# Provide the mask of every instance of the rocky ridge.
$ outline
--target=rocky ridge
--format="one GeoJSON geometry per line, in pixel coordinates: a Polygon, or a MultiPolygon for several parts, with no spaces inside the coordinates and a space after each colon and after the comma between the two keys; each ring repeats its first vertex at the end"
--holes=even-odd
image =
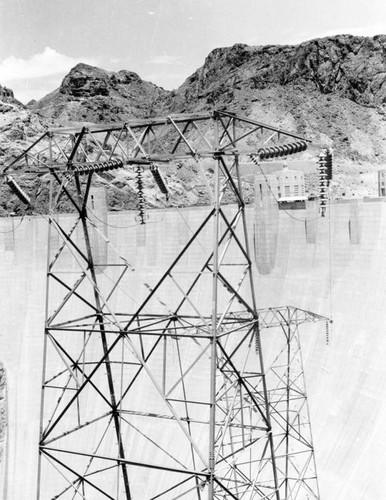
{"type": "Polygon", "coordinates": [[[208,55],[203,66],[190,76],[178,90],[179,94],[194,100],[205,99],[211,106],[220,94],[219,89],[225,90],[227,100],[234,98],[235,93],[247,84],[252,95],[255,91],[277,86],[283,87],[300,85],[304,91],[316,90],[323,94],[330,94],[349,99],[364,106],[386,106],[386,35],[371,37],[359,37],[348,35],[338,35],[338,36],[308,41],[295,46],[261,46],[255,47],[239,44],[230,47],[215,49],[208,55]]]}
{"type": "MultiPolygon", "coordinates": [[[[317,147],[303,154],[300,159],[312,160],[321,146],[334,148],[336,177],[338,186],[337,195],[347,187],[358,172],[373,172],[386,162],[386,35],[363,37],[341,35],[333,37],[313,40],[294,46],[266,46],[252,47],[240,44],[213,50],[198,69],[176,90],[170,92],[142,79],[135,73],[124,70],[115,73],[83,64],[76,65],[64,79],[60,87],[40,100],[24,106],[15,100],[11,90],[0,87],[0,101],[9,108],[0,109],[0,155],[5,163],[48,126],[123,121],[129,118],[146,118],[178,112],[201,111],[216,108],[226,108],[259,121],[273,124],[284,129],[303,134],[314,141],[317,147]]],[[[181,163],[178,168],[169,169],[167,176],[176,193],[174,203],[182,205],[207,203],[195,184],[195,175],[181,163]]],[[[118,177],[112,181],[105,181],[111,205],[115,209],[132,208],[136,198],[134,190],[127,187],[133,179],[118,177]]],[[[148,200],[155,205],[159,204],[149,177],[146,185],[148,200]]],[[[0,208],[4,213],[15,208],[15,204],[1,201],[0,208]]],[[[27,179],[27,188],[34,193],[34,179],[27,179]]]]}
{"type": "Polygon", "coordinates": [[[304,134],[320,144],[334,147],[335,153],[342,160],[376,163],[386,160],[386,145],[384,140],[386,129],[386,36],[366,37],[355,37],[348,34],[314,40],[295,46],[271,46],[253,47],[238,44],[232,47],[216,49],[209,54],[204,64],[180,86],[173,101],[173,109],[190,111],[222,106],[243,112],[252,117],[304,134]]]}
{"type": "Polygon", "coordinates": [[[146,118],[166,112],[165,104],[170,93],[152,83],[143,81],[136,73],[124,70],[117,72],[109,72],[99,68],[80,63],[74,67],[64,79],[60,87],[40,100],[34,102],[29,106],[32,111],[36,112],[49,123],[66,125],[83,122],[99,123],[105,121],[119,122],[124,121],[129,117],[134,118],[146,118]]]}

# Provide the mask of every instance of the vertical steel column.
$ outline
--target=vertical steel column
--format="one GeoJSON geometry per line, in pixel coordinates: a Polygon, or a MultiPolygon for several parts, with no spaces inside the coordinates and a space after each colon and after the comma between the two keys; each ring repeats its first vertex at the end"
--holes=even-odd
{"type": "MultiPolygon", "coordinates": [[[[51,220],[53,205],[53,177],[50,175],[49,200],[49,223],[47,229],[47,245],[46,268],[46,286],[45,309],[45,322],[49,317],[49,287],[50,281],[48,278],[48,274],[50,271],[51,238],[51,233],[52,229],[51,220]]],[[[45,329],[43,343],[43,356],[42,377],[41,390],[40,413],[39,444],[43,434],[44,400],[45,390],[44,386],[45,382],[46,365],[47,359],[47,324],[45,324],[45,329]]],[[[37,478],[37,500],[40,500],[41,473],[42,457],[39,446],[37,478]]],[[[52,134],[49,134],[49,142],[48,146],[49,152],[49,160],[51,166],[53,162],[52,145],[52,134]]]]}
{"type": "MultiPolygon", "coordinates": [[[[262,376],[265,412],[266,420],[269,427],[269,443],[276,500],[280,500],[280,496],[278,476],[276,462],[274,442],[270,414],[270,407],[268,393],[261,342],[259,324],[257,323],[255,330],[255,344],[258,351],[259,360],[262,376]]],[[[257,320],[258,318],[255,289],[252,268],[252,261],[248,237],[248,231],[245,210],[245,204],[243,203],[242,208],[242,219],[246,253],[247,253],[249,261],[249,276],[252,305],[257,320]]],[[[234,165],[236,170],[238,185],[238,189],[240,193],[240,199],[244,201],[242,190],[242,183],[239,165],[239,156],[236,152],[234,155],[234,165]]],[[[235,121],[233,121],[233,128],[232,132],[235,141],[237,134],[235,121]]]]}
{"type": "MultiPolygon", "coordinates": [[[[115,390],[109,355],[101,301],[99,296],[95,268],[90,240],[87,224],[87,200],[89,189],[86,190],[86,194],[82,197],[81,187],[78,174],[75,174],[75,180],[80,203],[82,204],[81,219],[82,226],[85,240],[88,263],[92,281],[94,284],[94,298],[97,311],[96,318],[99,325],[103,351],[105,359],[105,366],[111,402],[112,413],[117,441],[119,450],[119,454],[122,461],[120,464],[122,470],[123,480],[126,496],[126,500],[131,500],[131,495],[126,463],[124,462],[125,458],[125,454],[122,441],[119,413],[118,407],[115,394],[115,390]]],[[[90,174],[88,185],[90,184],[92,174],[90,174]]]]}
{"type": "MultiPolygon", "coordinates": [[[[215,451],[216,413],[216,382],[217,360],[217,323],[218,301],[218,269],[219,261],[218,254],[219,232],[220,204],[220,160],[215,156],[214,196],[213,231],[213,254],[212,295],[212,312],[211,316],[212,322],[211,355],[210,384],[210,417],[209,440],[209,473],[208,500],[214,500],[215,451]]],[[[213,117],[214,123],[214,133],[215,151],[218,151],[219,143],[219,136],[218,119],[215,113],[213,117]]]]}
{"type": "Polygon", "coordinates": [[[312,435],[312,429],[310,412],[308,403],[307,394],[307,389],[306,382],[304,374],[304,367],[299,330],[299,323],[300,325],[299,316],[299,311],[296,309],[295,314],[296,323],[295,326],[296,337],[298,342],[299,350],[299,355],[300,369],[303,376],[304,393],[305,397],[306,408],[308,419],[309,431],[312,454],[311,458],[314,470],[316,486],[316,499],[320,500],[320,492],[315,453],[312,435]]]}
{"type": "Polygon", "coordinates": [[[283,327],[286,337],[287,349],[287,358],[286,381],[286,433],[285,437],[286,443],[285,472],[285,499],[289,498],[288,497],[289,487],[289,456],[290,422],[290,400],[291,368],[291,336],[290,315],[290,311],[288,308],[287,315],[288,320],[286,332],[283,327]]]}

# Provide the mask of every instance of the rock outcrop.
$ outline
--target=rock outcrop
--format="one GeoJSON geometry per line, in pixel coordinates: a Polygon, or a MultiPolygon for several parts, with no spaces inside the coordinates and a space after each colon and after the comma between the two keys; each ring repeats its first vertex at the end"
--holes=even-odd
{"type": "MultiPolygon", "coordinates": [[[[302,154],[305,161],[315,158],[321,147],[334,147],[334,166],[341,192],[349,183],[354,171],[369,172],[386,164],[386,35],[363,37],[341,35],[310,41],[294,46],[265,46],[253,47],[241,44],[213,50],[202,65],[177,89],[171,92],[141,79],[136,73],[129,71],[110,72],[84,64],[76,65],[64,79],[59,88],[38,101],[33,101],[25,106],[15,100],[10,89],[0,86],[0,159],[5,163],[14,158],[37,136],[52,125],[78,125],[82,123],[121,122],[133,118],[147,118],[177,112],[193,112],[217,108],[225,108],[264,123],[272,123],[279,127],[304,135],[313,140],[316,147],[302,154]]],[[[178,205],[206,203],[193,184],[194,172],[187,185],[181,175],[184,170],[180,167],[168,173],[168,180],[175,190],[178,205]]],[[[129,185],[131,180],[118,178],[106,182],[111,207],[118,209],[134,207],[136,201],[135,190],[131,187],[130,196],[123,197],[118,187],[123,183],[129,185]]],[[[35,179],[26,178],[26,189],[39,199],[39,210],[45,210],[46,189],[34,188],[35,179]]],[[[15,199],[5,199],[4,188],[0,186],[0,213],[20,210],[15,199]]],[[[146,188],[148,202],[157,206],[157,197],[153,194],[150,176],[146,188]]]]}
{"type": "Polygon", "coordinates": [[[357,37],[349,35],[338,36],[312,40],[296,46],[261,46],[255,47],[239,44],[232,47],[216,49],[209,54],[203,66],[190,76],[178,90],[178,96],[188,98],[190,103],[204,99],[211,106],[219,99],[231,102],[236,91],[247,85],[251,92],[266,89],[277,86],[284,87],[300,86],[304,92],[315,90],[323,94],[329,94],[350,99],[360,105],[380,107],[386,103],[386,35],[371,37],[357,37]]]}
{"type": "Polygon", "coordinates": [[[361,161],[375,163],[386,161],[386,145],[384,140],[386,128],[386,35],[371,37],[359,37],[347,35],[312,40],[295,46],[265,46],[253,47],[241,44],[213,50],[206,59],[203,66],[191,75],[177,90],[170,92],[143,80],[135,73],[123,70],[115,73],[80,63],[69,72],[59,88],[39,101],[28,106],[48,122],[63,125],[81,122],[98,122],[124,121],[128,118],[145,118],[175,112],[188,112],[220,108],[226,108],[281,127],[306,135],[319,144],[334,147],[336,156],[348,161],[361,161]]]}
{"type": "Polygon", "coordinates": [[[124,70],[115,73],[81,63],[74,67],[64,79],[60,87],[40,100],[31,104],[30,108],[49,122],[61,125],[66,125],[81,122],[90,122],[94,123],[124,121],[130,118],[142,118],[154,116],[165,111],[165,104],[169,95],[169,92],[149,82],[143,81],[136,73],[124,70]]]}
{"type": "Polygon", "coordinates": [[[0,113],[3,113],[15,108],[24,108],[23,104],[14,98],[14,94],[12,90],[4,86],[0,86],[0,113]]]}
{"type": "Polygon", "coordinates": [[[333,147],[338,158],[347,161],[378,163],[386,161],[386,115],[386,34],[374,37],[355,37],[348,34],[314,40],[295,46],[270,46],[254,47],[238,44],[231,47],[216,49],[209,54],[203,66],[190,76],[176,91],[172,104],[172,111],[193,111],[209,109],[213,107],[224,107],[250,116],[257,120],[270,123],[307,135],[318,144],[333,147]]]}

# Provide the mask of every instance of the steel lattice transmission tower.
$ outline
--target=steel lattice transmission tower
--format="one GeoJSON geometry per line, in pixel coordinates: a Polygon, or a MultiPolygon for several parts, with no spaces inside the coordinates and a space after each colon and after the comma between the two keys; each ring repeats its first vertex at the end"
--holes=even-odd
{"type": "MultiPolygon", "coordinates": [[[[8,175],[22,164],[25,170],[50,174],[52,181],[49,227],[60,235],[61,244],[55,252],[48,251],[47,297],[42,398],[38,499],[184,499],[191,500],[250,499],[319,499],[316,473],[297,328],[301,323],[321,319],[312,313],[292,308],[257,310],[239,162],[239,158],[249,154],[256,158],[288,155],[306,148],[307,142],[296,135],[223,111],[203,114],[181,115],[80,129],[57,129],[48,131],[4,172],[9,183],[15,182],[8,175]],[[162,164],[177,158],[212,159],[214,175],[211,181],[202,173],[206,187],[211,191],[212,204],[168,268],[150,279],[144,278],[107,236],[90,208],[93,176],[105,175],[110,168],[134,168],[137,173],[150,168],[163,193],[168,190],[162,177],[162,164]],[[270,366],[264,367],[264,334],[273,327],[284,333],[284,342],[270,366]],[[76,215],[70,219],[55,215],[63,198],[72,204],[76,215]],[[210,231],[212,244],[203,246],[199,240],[210,231]],[[107,247],[108,253],[94,250],[107,247]]],[[[140,222],[146,221],[140,205],[140,222]]]]}

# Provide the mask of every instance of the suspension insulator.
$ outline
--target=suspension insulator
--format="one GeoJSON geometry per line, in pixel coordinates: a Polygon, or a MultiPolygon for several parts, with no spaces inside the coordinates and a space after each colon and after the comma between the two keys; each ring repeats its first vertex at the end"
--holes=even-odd
{"type": "Polygon", "coordinates": [[[145,210],[145,202],[143,190],[143,178],[142,180],[143,167],[138,164],[135,168],[136,181],[137,193],[137,203],[138,215],[137,219],[141,224],[145,224],[146,217],[145,210]]]}
{"type": "Polygon", "coordinates": [[[319,200],[321,216],[324,218],[327,204],[328,193],[327,164],[326,160],[327,156],[327,151],[325,150],[320,153],[318,162],[319,164],[318,168],[319,178],[319,200]]]}
{"type": "Polygon", "coordinates": [[[118,168],[122,168],[124,165],[121,159],[113,159],[108,161],[77,165],[72,165],[73,171],[81,175],[88,174],[88,173],[106,171],[118,168]]]}
{"type": "Polygon", "coordinates": [[[330,342],[330,321],[326,321],[325,325],[326,335],[326,344],[328,345],[330,342]]]}
{"type": "Polygon", "coordinates": [[[276,148],[274,147],[268,147],[267,152],[267,158],[272,158],[276,156],[276,148]]]}
{"type": "Polygon", "coordinates": [[[31,205],[31,200],[30,198],[14,179],[12,176],[7,176],[5,180],[6,180],[6,182],[10,188],[24,204],[29,205],[31,205]]]}
{"type": "Polygon", "coordinates": [[[261,160],[285,156],[303,151],[307,148],[307,141],[297,141],[297,142],[276,146],[267,147],[258,149],[257,153],[254,155],[250,155],[251,157],[256,156],[261,160]]]}
{"type": "Polygon", "coordinates": [[[326,175],[328,183],[332,180],[333,174],[333,155],[331,149],[330,149],[326,151],[326,159],[325,157],[326,163],[326,175]]]}
{"type": "Polygon", "coordinates": [[[168,200],[168,198],[169,193],[167,187],[162,177],[158,167],[156,164],[152,164],[151,166],[150,164],[150,172],[152,173],[153,177],[159,188],[161,192],[165,195],[168,200]]]}
{"type": "Polygon", "coordinates": [[[290,154],[290,149],[288,145],[286,144],[282,146],[283,154],[283,156],[288,156],[286,155],[290,154]]]}
{"type": "Polygon", "coordinates": [[[256,329],[254,333],[255,346],[255,350],[256,354],[259,354],[259,348],[260,344],[259,340],[260,330],[258,322],[257,325],[256,329]]]}

